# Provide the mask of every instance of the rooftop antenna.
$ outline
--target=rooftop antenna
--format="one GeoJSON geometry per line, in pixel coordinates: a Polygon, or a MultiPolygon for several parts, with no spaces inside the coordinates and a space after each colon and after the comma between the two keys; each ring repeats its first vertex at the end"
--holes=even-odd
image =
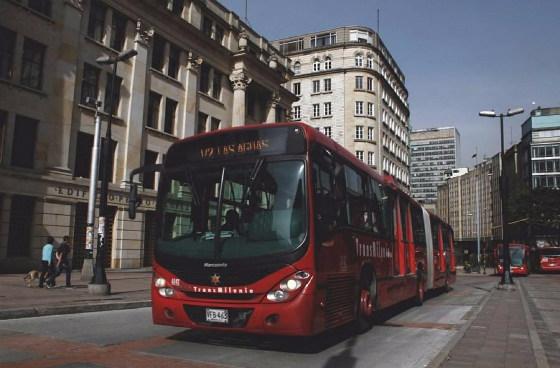
{"type": "Polygon", "coordinates": [[[513,144],[513,136],[512,138],[513,132],[513,128],[514,127],[510,126],[510,146],[514,145],[513,144]]]}
{"type": "Polygon", "coordinates": [[[380,33],[380,10],[381,9],[377,8],[377,32],[379,36],[380,33]]]}
{"type": "Polygon", "coordinates": [[[245,23],[248,24],[248,0],[245,0],[245,23]]]}

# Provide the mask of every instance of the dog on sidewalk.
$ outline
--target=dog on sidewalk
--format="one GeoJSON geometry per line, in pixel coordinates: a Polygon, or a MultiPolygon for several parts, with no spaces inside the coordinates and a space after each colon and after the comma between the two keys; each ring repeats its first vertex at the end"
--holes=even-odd
{"type": "Polygon", "coordinates": [[[24,278],[24,281],[27,287],[33,287],[33,283],[35,280],[39,280],[40,276],[40,272],[36,270],[31,270],[33,271],[28,272],[24,278]]]}

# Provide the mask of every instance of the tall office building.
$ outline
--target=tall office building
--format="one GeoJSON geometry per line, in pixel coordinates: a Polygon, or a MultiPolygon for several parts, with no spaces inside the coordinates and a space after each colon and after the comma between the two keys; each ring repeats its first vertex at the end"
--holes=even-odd
{"type": "Polygon", "coordinates": [[[446,171],[458,167],[460,150],[460,135],[456,128],[452,127],[437,128],[413,130],[410,135],[411,157],[411,193],[414,198],[425,205],[429,209],[435,210],[435,205],[437,198],[437,190],[438,186],[444,183],[446,178],[445,175],[446,171]]]}
{"type": "Polygon", "coordinates": [[[409,119],[408,92],[405,86],[405,76],[377,33],[369,28],[357,26],[347,26],[278,40],[273,43],[281,52],[291,58],[294,76],[286,87],[301,99],[292,105],[292,120],[304,120],[352,152],[361,160],[382,173],[393,175],[400,187],[408,192],[409,186],[409,119]]]}
{"type": "Polygon", "coordinates": [[[169,146],[179,139],[212,130],[239,125],[283,120],[296,97],[281,85],[291,76],[289,60],[232,12],[213,0],[198,1],[184,0],[103,0],[89,1],[67,0],[20,1],[0,1],[0,271],[27,271],[35,267],[47,235],[54,236],[58,242],[65,234],[73,238],[73,267],[80,268],[84,255],[87,207],[95,109],[88,103],[88,96],[102,103],[103,136],[110,106],[111,66],[97,64],[96,59],[102,56],[114,57],[125,50],[134,49],[138,55],[119,63],[115,85],[109,181],[108,254],[106,267],[131,268],[150,265],[155,235],[155,204],[158,174],[144,177],[140,212],[135,220],[129,220],[126,213],[127,199],[126,181],[131,170],[141,165],[161,162],[169,146]]]}
{"type": "Polygon", "coordinates": [[[530,116],[522,125],[521,157],[523,164],[523,176],[528,186],[534,189],[541,187],[560,189],[560,107],[550,108],[539,108],[532,110],[530,116]]]}

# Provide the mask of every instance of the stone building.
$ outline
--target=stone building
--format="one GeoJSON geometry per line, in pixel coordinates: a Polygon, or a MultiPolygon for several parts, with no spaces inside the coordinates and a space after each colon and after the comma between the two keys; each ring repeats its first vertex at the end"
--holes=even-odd
{"type": "Polygon", "coordinates": [[[157,176],[144,178],[143,203],[135,220],[129,220],[125,212],[128,173],[139,165],[161,162],[168,147],[178,139],[207,131],[234,126],[284,120],[288,109],[297,98],[282,86],[291,76],[289,61],[269,42],[241,21],[239,17],[214,0],[19,0],[0,1],[0,148],[0,270],[4,272],[29,269],[36,266],[46,235],[52,235],[58,242],[66,234],[73,239],[73,266],[79,269],[83,260],[86,216],[95,109],[88,102],[88,96],[101,102],[103,122],[108,118],[112,66],[95,63],[99,56],[113,57],[126,50],[135,49],[137,56],[118,64],[111,148],[113,153],[109,192],[110,216],[107,267],[132,268],[150,264],[151,260],[157,176]]]}
{"type": "Polygon", "coordinates": [[[408,92],[405,86],[405,76],[377,33],[370,28],[359,26],[346,26],[277,40],[273,42],[278,49],[292,59],[294,76],[286,86],[301,99],[292,105],[292,120],[304,120],[355,154],[358,158],[377,170],[394,176],[401,187],[408,192],[409,185],[409,119],[408,92]]]}

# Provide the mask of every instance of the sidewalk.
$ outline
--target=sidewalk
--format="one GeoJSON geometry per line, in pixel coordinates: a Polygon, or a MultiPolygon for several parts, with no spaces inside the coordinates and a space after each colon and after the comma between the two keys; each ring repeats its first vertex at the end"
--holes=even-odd
{"type": "Polygon", "coordinates": [[[534,321],[523,292],[523,282],[519,279],[515,279],[515,289],[510,291],[504,290],[492,289],[487,299],[481,304],[480,308],[473,321],[465,326],[465,330],[460,332],[459,339],[452,342],[453,346],[446,359],[441,363],[440,367],[449,368],[469,367],[494,368],[530,368],[535,367],[542,368],[549,367],[544,357],[540,340],[536,334],[534,321]]]}
{"type": "Polygon", "coordinates": [[[151,305],[150,298],[150,285],[152,273],[151,269],[146,269],[107,271],[107,278],[111,286],[111,295],[104,296],[90,295],[87,288],[88,281],[80,281],[80,271],[73,271],[72,276],[73,288],[64,288],[65,277],[62,273],[57,279],[57,286],[51,289],[43,288],[38,288],[38,280],[34,281],[32,288],[26,287],[22,274],[0,274],[0,319],[8,319],[47,315],[76,313],[107,310],[138,308],[151,305]]]}

